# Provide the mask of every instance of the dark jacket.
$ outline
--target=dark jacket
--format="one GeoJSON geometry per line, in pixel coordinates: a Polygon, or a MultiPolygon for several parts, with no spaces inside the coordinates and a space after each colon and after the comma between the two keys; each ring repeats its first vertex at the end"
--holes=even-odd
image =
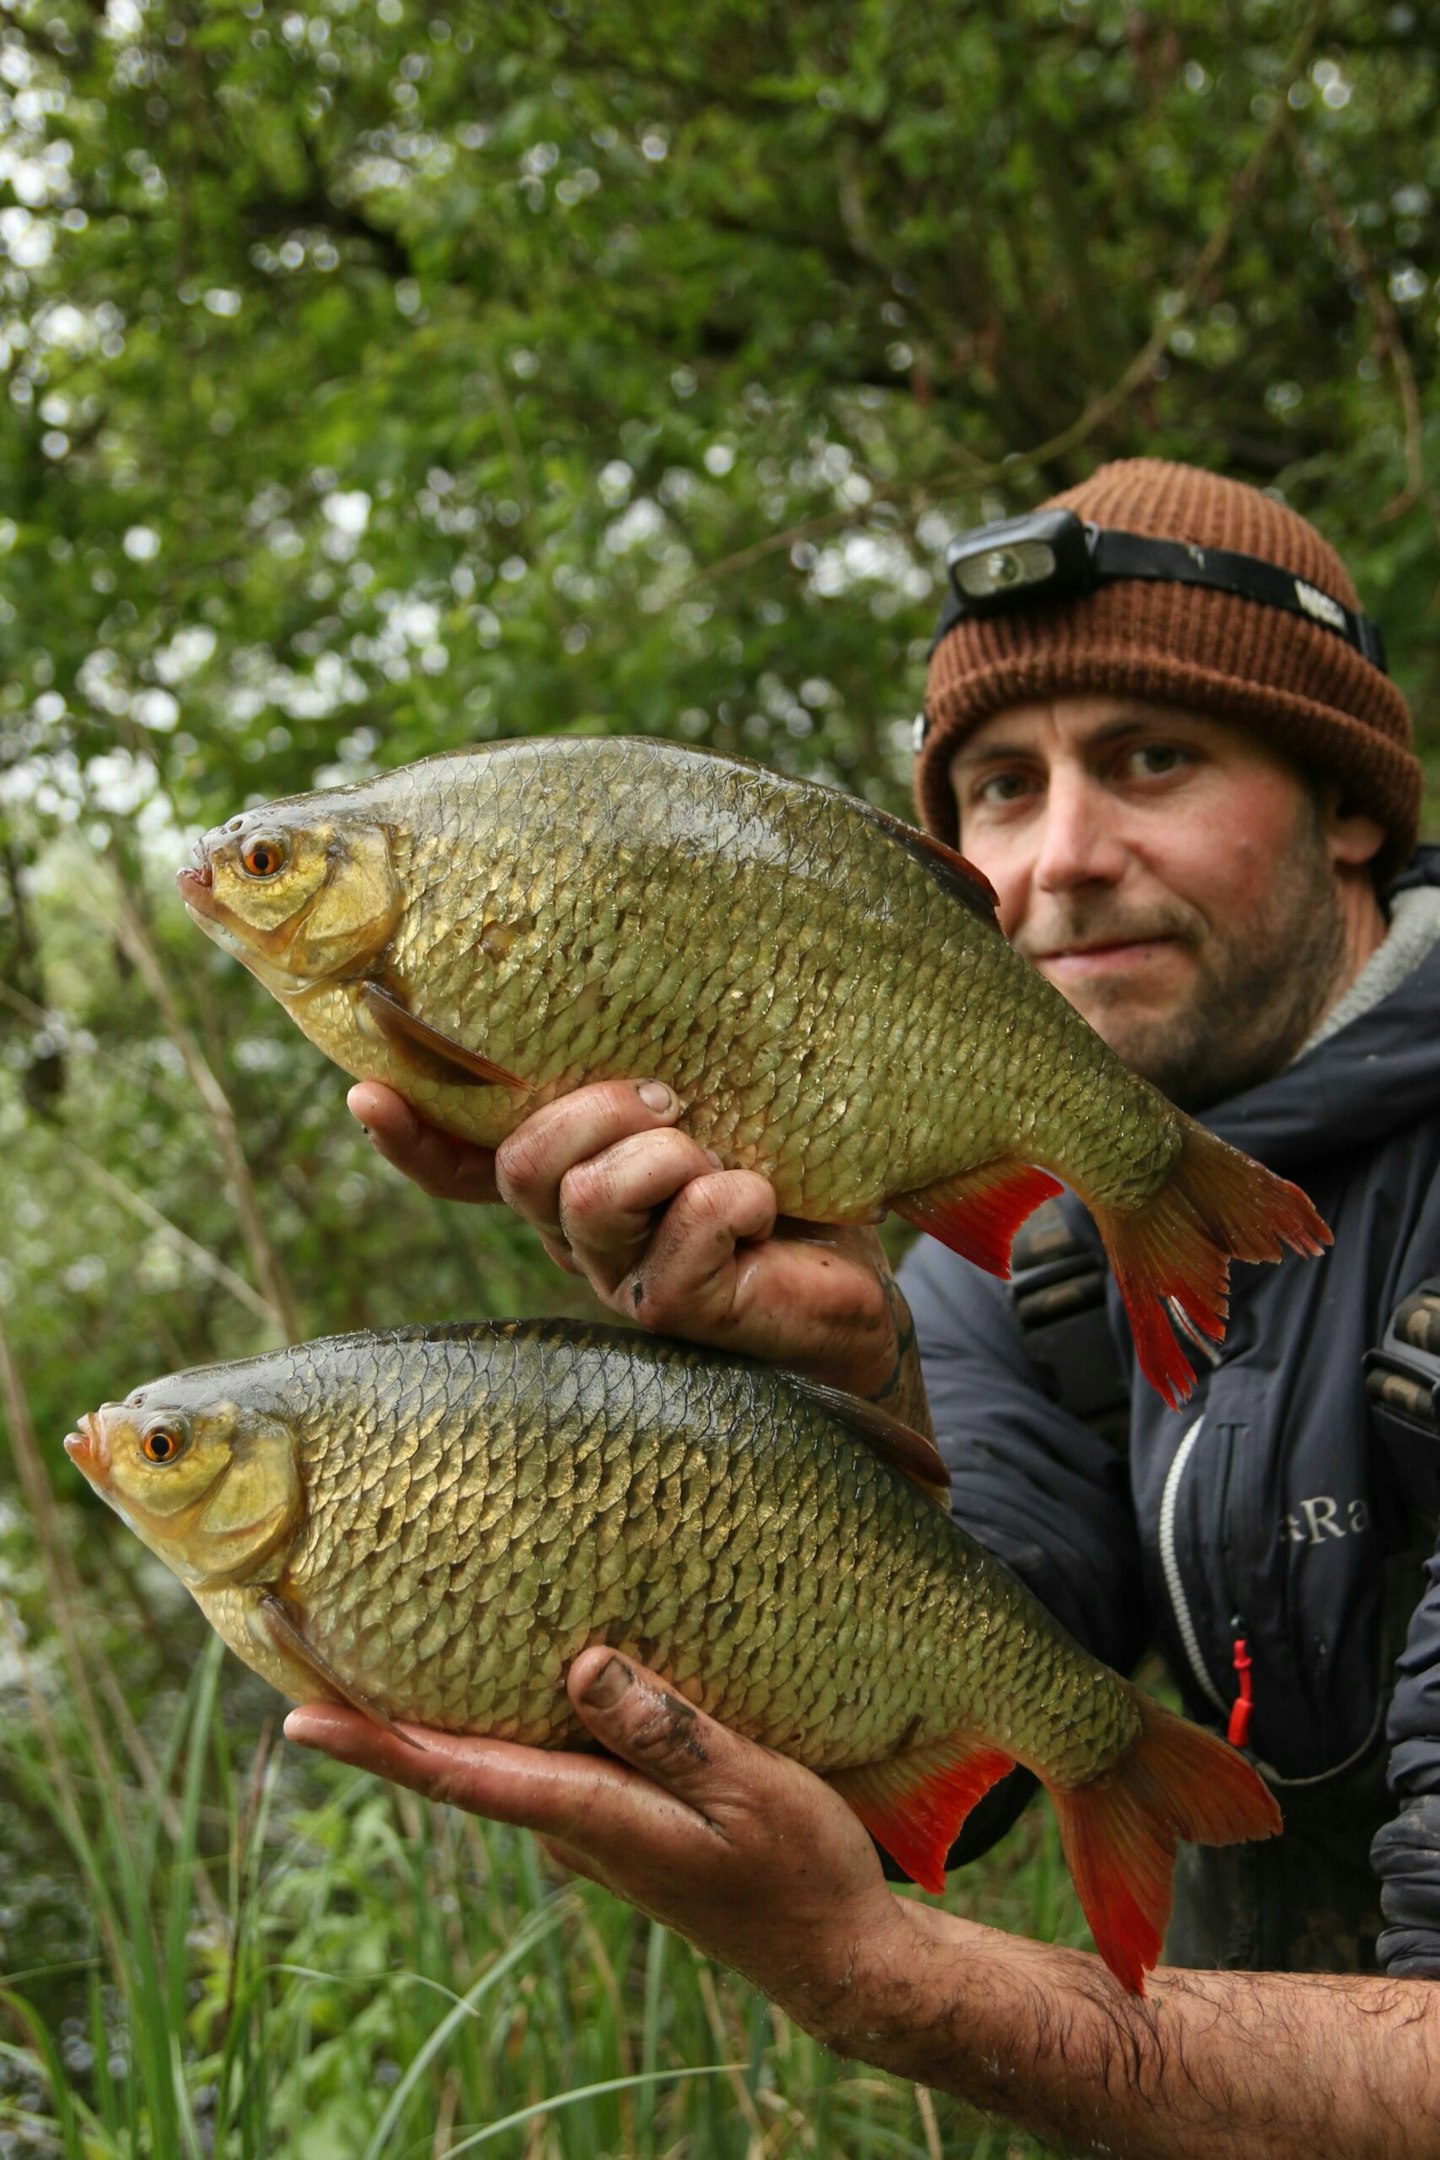
{"type": "MultiPolygon", "coordinates": [[[[1440,1265],[1440,946],[1387,997],[1269,1081],[1210,1111],[1206,1124],[1309,1192],[1335,1237],[1324,1258],[1233,1268],[1229,1326],[1215,1365],[1197,1353],[1196,1391],[1175,1411],[1137,1376],[1119,1297],[1110,1285],[1110,1330],[1132,1380],[1128,1455],[1050,1398],[1018,1325],[1009,1288],[922,1237],[902,1267],[957,1518],[1001,1554],[1092,1652],[1124,1670],[1158,1644],[1191,1715],[1221,1730],[1237,1693],[1236,1638],[1249,1644],[1254,1707],[1248,1746],[1287,1811],[1285,1839],[1199,1863],[1218,1872],[1196,1892],[1201,1905],[1227,1896],[1231,1907],[1213,1940],[1194,1937],[1177,1892],[1186,1962],[1388,1968],[1440,1976],[1440,1565],[1415,1552],[1417,1513],[1373,1432],[1362,1366],[1402,1297],[1440,1265]],[[1317,1903],[1320,1866],[1349,1877],[1327,1935],[1308,1941],[1297,1906],[1317,1903]],[[1386,1883],[1384,1935],[1376,1876],[1386,1883]]],[[[1402,882],[1440,884],[1440,849],[1422,851],[1402,882]]],[[[1061,1204],[1077,1234],[1097,1243],[1087,1215],[1069,1195],[1061,1204]]]]}

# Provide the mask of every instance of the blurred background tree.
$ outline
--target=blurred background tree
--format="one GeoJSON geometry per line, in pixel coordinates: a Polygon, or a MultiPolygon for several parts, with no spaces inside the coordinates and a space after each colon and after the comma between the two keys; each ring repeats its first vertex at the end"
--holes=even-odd
{"type": "MultiPolygon", "coordinates": [[[[1192,459],[1280,491],[1349,558],[1440,779],[1440,51],[1419,0],[930,0],[437,0],[434,8],[389,0],[0,0],[0,1318],[26,1423],[63,1499],[58,1530],[111,1610],[144,1609],[143,1560],[80,1493],[58,1442],[79,1412],[161,1370],[336,1327],[563,1307],[579,1295],[506,1220],[425,1203],[377,1165],[342,1111],[343,1084],[248,977],[189,929],[169,882],[194,833],[249,803],[473,740],[567,729],[671,734],[827,778],[905,809],[909,739],[948,532],[1028,505],[1112,457],[1143,452],[1192,459]]],[[[0,1461],[0,1591],[33,1646],[48,1638],[35,1534],[0,1461]]]]}
{"type": "Polygon", "coordinates": [[[10,1196],[3,1288],[45,1432],[152,1365],[247,1344],[260,1316],[140,1208],[147,1202],[302,1329],[553,1299],[523,1242],[413,1201],[351,1145],[336,1081],[242,973],[188,931],[167,884],[182,838],[249,802],[486,737],[567,729],[670,733],[831,778],[904,808],[908,741],[947,532],[1035,500],[1115,454],[1176,454],[1283,490],[1349,557],[1430,749],[1440,737],[1440,404],[1436,393],[1440,59],[1416,6],[1272,0],[1028,0],[1011,7],[791,0],[494,0],[450,7],[8,0],[0,17],[0,363],[0,1132],[10,1196]],[[248,1233],[194,1078],[202,1054],[227,1096],[262,1194],[248,1233]]]}

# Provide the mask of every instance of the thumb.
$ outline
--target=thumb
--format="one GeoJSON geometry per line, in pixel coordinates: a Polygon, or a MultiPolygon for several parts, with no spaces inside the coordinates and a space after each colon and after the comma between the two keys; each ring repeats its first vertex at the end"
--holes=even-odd
{"type": "Polygon", "coordinates": [[[673,1691],[656,1674],[599,1645],[581,1653],[570,1667],[566,1684],[572,1705],[594,1737],[610,1752],[709,1817],[731,1783],[728,1759],[750,1747],[673,1691]]]}

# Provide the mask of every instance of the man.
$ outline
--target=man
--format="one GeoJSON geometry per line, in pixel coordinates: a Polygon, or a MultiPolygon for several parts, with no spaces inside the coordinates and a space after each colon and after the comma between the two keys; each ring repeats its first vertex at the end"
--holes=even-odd
{"type": "MultiPolygon", "coordinates": [[[[955,566],[997,589],[951,612],[932,658],[916,790],[926,824],[963,848],[996,885],[1003,928],[1125,1057],[1222,1132],[1307,1188],[1336,1233],[1327,1259],[1235,1271],[1227,1341],[1178,1412],[1136,1379],[1119,1306],[1080,1346],[1025,1323],[1024,1299],[922,1238],[901,1272],[915,1327],[872,1234],[779,1226],[764,1179],[716,1167],[676,1126],[678,1105],[659,1084],[594,1086],[546,1107],[490,1158],[423,1130],[394,1095],[364,1085],[350,1099],[384,1153],[439,1196],[506,1199],[610,1306],[668,1331],[785,1362],[935,1424],[960,1514],[1097,1653],[1123,1668],[1158,1638],[1191,1710],[1247,1742],[1280,1794],[1288,1830],[1275,1844],[1187,1856],[1167,1958],[1142,2002],[1122,1996],[1094,1957],[1004,1936],[888,1891],[867,1838],[819,1780],[718,1728],[604,1649],[576,1660],[570,1693],[612,1762],[433,1737],[424,1758],[337,1708],[293,1712],[287,1731],[425,1790],[540,1832],[558,1855],[741,1969],[826,2043],[999,2112],[1064,2148],[1132,2155],[1434,2155],[1440,2146],[1440,1696],[1440,1568],[1413,1550],[1430,1489],[1372,1439],[1362,1365],[1400,1299],[1440,1267],[1440,900],[1432,861],[1409,866],[1420,783],[1403,702],[1384,674],[1343,566],[1309,525],[1257,492],[1189,469],[1139,460],[1105,469],[1058,502],[1050,565],[991,534],[955,566]],[[1131,1407],[1122,1445],[1097,1359],[1131,1407]]],[[[1052,1250],[1098,1274],[1084,1216],[1066,1202],[1052,1250]]],[[[991,1830],[1024,1796],[1018,1776],[987,1814],[991,1830]]]]}

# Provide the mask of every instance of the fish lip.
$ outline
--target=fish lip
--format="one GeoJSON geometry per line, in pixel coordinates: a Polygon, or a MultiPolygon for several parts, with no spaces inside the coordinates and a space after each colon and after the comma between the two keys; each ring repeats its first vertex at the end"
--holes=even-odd
{"type": "Polygon", "coordinates": [[[110,1454],[103,1415],[101,1411],[85,1414],[79,1419],[77,1429],[66,1435],[63,1444],[68,1455],[87,1476],[103,1476],[110,1468],[110,1454]]]}
{"type": "Polygon", "coordinates": [[[198,866],[188,866],[177,871],[177,883],[183,903],[194,912],[209,916],[215,913],[213,894],[213,869],[208,859],[203,859],[198,866]]]}

